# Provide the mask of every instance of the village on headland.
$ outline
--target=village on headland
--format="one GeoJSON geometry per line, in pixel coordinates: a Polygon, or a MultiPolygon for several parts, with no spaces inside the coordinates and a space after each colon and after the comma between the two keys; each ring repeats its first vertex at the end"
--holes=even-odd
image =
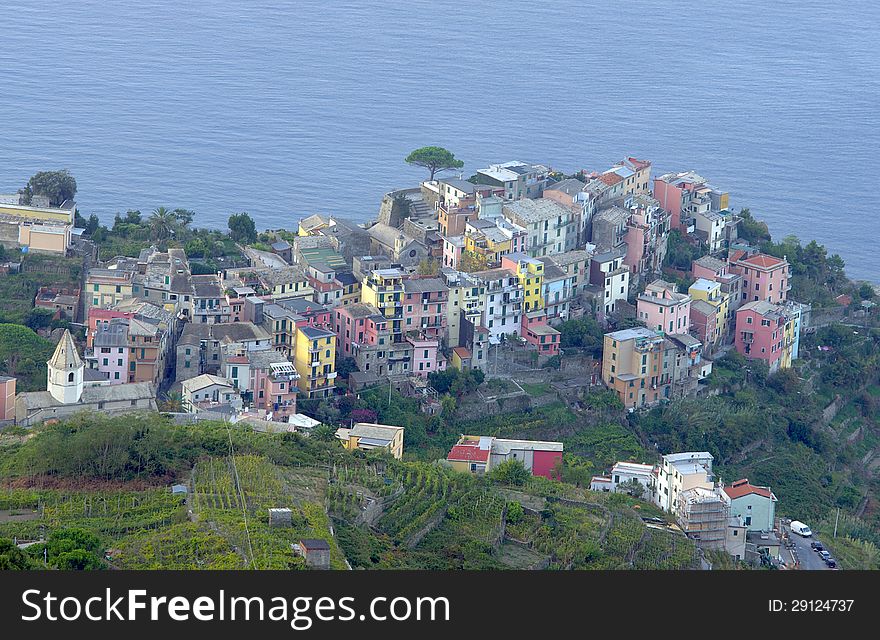
{"type": "MultiPolygon", "coordinates": [[[[732,211],[729,194],[692,170],[652,176],[652,162],[630,156],[603,170],[564,175],[547,166],[511,161],[482,168],[469,178],[436,176],[462,167],[448,151],[430,146],[412,153],[407,161],[430,170],[428,181],[383,195],[376,220],[362,226],[323,212],[289,222],[290,228],[258,232],[247,213],[230,216],[228,232],[192,229],[193,213],[180,209],[118,215],[111,229],[78,214],[75,181],[65,172],[38,173],[19,194],[0,196],[0,283],[8,295],[0,314],[8,333],[0,379],[0,426],[29,428],[71,419],[86,411],[112,416],[159,411],[181,425],[217,421],[261,433],[309,435],[328,428],[343,448],[403,460],[410,447],[426,453],[428,445],[409,434],[410,424],[380,423],[378,411],[351,408],[362,395],[409,400],[426,419],[453,415],[486,418],[559,406],[578,416],[605,403],[638,426],[652,411],[679,401],[709,405],[722,393],[775,375],[781,380],[803,359],[825,355],[878,326],[874,285],[847,281],[840,258],[821,253],[821,277],[802,270],[811,257],[765,251],[767,243],[801,253],[816,250],[788,239],[778,246],[748,210],[732,211]],[[803,342],[824,330],[848,334],[805,355],[803,342]],[[48,361],[28,356],[31,340],[52,345],[48,361]],[[28,302],[15,297],[32,287],[28,302]]],[[[724,552],[736,563],[779,568],[803,567],[805,554],[786,519],[776,515],[777,489],[751,484],[747,478],[719,479],[709,450],[662,450],[653,439],[655,450],[596,469],[576,484],[598,494],[625,494],[667,515],[644,519],[645,525],[687,536],[701,552],[724,552]]],[[[575,426],[555,440],[501,436],[498,429],[458,434],[438,465],[477,477],[514,465],[550,481],[568,481],[564,472],[583,451],[575,426]]],[[[321,565],[330,564],[325,541],[308,538],[296,544],[318,549],[321,565]]],[[[829,425],[852,398],[829,397],[829,425]]],[[[876,381],[865,381],[862,391],[871,397],[876,381]]],[[[860,513],[873,502],[857,495],[860,513]]],[[[872,470],[873,450],[869,446],[864,460],[872,470]]]]}

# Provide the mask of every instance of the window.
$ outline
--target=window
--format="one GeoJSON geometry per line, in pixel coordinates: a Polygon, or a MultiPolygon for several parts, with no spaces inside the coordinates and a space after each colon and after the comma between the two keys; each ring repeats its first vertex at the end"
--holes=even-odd
{"type": "MultiPolygon", "coordinates": [[[[68,376],[68,382],[74,382],[74,374],[72,371],[68,376]]],[[[106,361],[105,359],[105,363],[106,365],[106,361]]]]}

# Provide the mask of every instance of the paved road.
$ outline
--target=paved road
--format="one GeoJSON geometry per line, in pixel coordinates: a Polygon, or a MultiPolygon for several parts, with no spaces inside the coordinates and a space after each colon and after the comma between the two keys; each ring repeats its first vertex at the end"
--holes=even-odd
{"type": "MultiPolygon", "coordinates": [[[[804,538],[796,534],[790,534],[790,538],[795,544],[798,554],[801,570],[830,570],[822,559],[820,555],[810,547],[811,542],[816,541],[817,537],[804,538]]],[[[784,549],[783,553],[784,557],[788,553],[788,549],[784,549]]]]}

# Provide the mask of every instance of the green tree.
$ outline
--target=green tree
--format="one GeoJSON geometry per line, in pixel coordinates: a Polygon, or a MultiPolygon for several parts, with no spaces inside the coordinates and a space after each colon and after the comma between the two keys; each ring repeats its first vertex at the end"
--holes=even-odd
{"type": "Polygon", "coordinates": [[[521,461],[516,459],[512,459],[503,462],[492,468],[487,476],[493,483],[520,486],[524,485],[531,477],[531,473],[527,470],[521,461]]]}
{"type": "Polygon", "coordinates": [[[67,169],[58,171],[41,171],[32,176],[25,187],[21,190],[22,200],[25,205],[31,205],[34,196],[42,196],[48,198],[50,207],[60,206],[63,202],[74,198],[77,190],[76,180],[67,169]]]}
{"type": "Polygon", "coordinates": [[[228,225],[232,239],[237,242],[244,244],[249,244],[255,242],[257,238],[255,223],[247,212],[240,213],[231,215],[228,220],[228,225]]]}
{"type": "Polygon", "coordinates": [[[866,282],[861,284],[858,291],[859,297],[864,300],[871,300],[875,297],[876,293],[874,287],[869,283],[866,282]]]}
{"type": "Polygon", "coordinates": [[[30,329],[24,326],[15,324],[0,324],[0,372],[7,375],[18,378],[17,391],[26,391],[45,390],[46,376],[46,362],[51,357],[54,347],[51,342],[39,336],[30,329]]]}
{"type": "Polygon", "coordinates": [[[430,276],[435,276],[439,274],[442,264],[438,259],[430,258],[425,258],[419,262],[417,271],[419,275],[430,276]]]}
{"type": "Polygon", "coordinates": [[[407,218],[411,217],[412,211],[412,202],[405,193],[399,193],[393,198],[392,205],[392,219],[397,220],[399,225],[407,218]]]}
{"type": "Polygon", "coordinates": [[[183,398],[181,392],[171,391],[164,395],[160,406],[160,410],[163,411],[175,413],[179,413],[183,412],[183,398]]]}
{"type": "Polygon", "coordinates": [[[524,509],[520,503],[512,501],[507,503],[507,514],[506,519],[509,524],[517,524],[522,521],[525,515],[524,509]]]}
{"type": "Polygon", "coordinates": [[[618,484],[618,490],[636,498],[641,498],[645,491],[644,485],[635,479],[631,479],[631,480],[618,484]]]}
{"type": "Polygon", "coordinates": [[[486,256],[471,251],[463,250],[461,256],[459,267],[461,271],[471,273],[487,269],[488,263],[486,256]]]}
{"type": "Polygon", "coordinates": [[[177,223],[177,219],[174,213],[165,207],[160,206],[153,211],[149,220],[151,239],[158,242],[163,242],[168,239],[174,234],[177,223]]]}
{"type": "Polygon", "coordinates": [[[0,571],[19,570],[29,570],[38,569],[39,565],[34,562],[25,552],[21,550],[9,539],[0,539],[0,571]]]}
{"type": "Polygon", "coordinates": [[[405,162],[412,165],[425,168],[429,171],[430,175],[429,179],[433,181],[436,173],[447,170],[461,168],[464,166],[464,162],[455,158],[453,153],[444,148],[436,146],[428,146],[414,150],[406,157],[405,162]]]}

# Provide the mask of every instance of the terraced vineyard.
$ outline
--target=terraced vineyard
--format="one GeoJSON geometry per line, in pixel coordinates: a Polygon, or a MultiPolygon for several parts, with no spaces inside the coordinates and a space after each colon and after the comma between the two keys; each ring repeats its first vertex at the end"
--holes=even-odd
{"type": "Polygon", "coordinates": [[[0,511],[27,514],[33,519],[26,520],[0,519],[0,536],[25,540],[37,540],[45,531],[59,528],[80,528],[94,532],[104,539],[114,540],[146,530],[155,530],[185,520],[186,514],[183,497],[172,495],[168,487],[137,492],[117,491],[64,492],[51,491],[9,490],[0,494],[0,511]]]}
{"type": "Polygon", "coordinates": [[[379,522],[380,529],[391,537],[398,545],[427,525],[432,518],[439,515],[442,509],[457,499],[463,492],[467,477],[435,467],[419,467],[407,466],[400,472],[397,479],[407,490],[388,508],[379,522]]]}

